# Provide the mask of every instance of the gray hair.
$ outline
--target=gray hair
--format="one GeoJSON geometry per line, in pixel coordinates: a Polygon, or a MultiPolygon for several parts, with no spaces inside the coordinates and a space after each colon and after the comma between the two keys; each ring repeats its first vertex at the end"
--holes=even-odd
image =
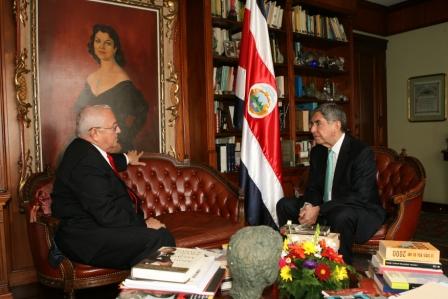
{"type": "Polygon", "coordinates": [[[319,106],[314,110],[312,112],[311,118],[315,113],[320,112],[327,121],[340,121],[341,125],[341,130],[342,132],[346,132],[347,128],[347,119],[346,114],[342,107],[341,106],[336,104],[337,103],[324,103],[319,106]]]}
{"type": "Polygon", "coordinates": [[[90,105],[83,107],[78,114],[76,122],[76,132],[78,137],[82,137],[86,136],[90,129],[103,125],[104,119],[102,115],[96,112],[106,109],[112,110],[110,106],[103,104],[105,105],[94,105],[90,106],[90,105]]]}

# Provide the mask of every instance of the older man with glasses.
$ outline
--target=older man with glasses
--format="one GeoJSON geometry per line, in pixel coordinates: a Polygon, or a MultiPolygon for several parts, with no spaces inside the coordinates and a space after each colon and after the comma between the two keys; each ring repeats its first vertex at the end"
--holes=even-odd
{"type": "Polygon", "coordinates": [[[144,164],[138,160],[142,154],[135,151],[130,151],[126,154],[117,153],[121,148],[118,142],[118,135],[121,131],[114,114],[108,105],[97,105],[84,107],[80,112],[77,119],[77,133],[78,137],[73,140],[66,150],[57,171],[52,196],[53,200],[52,209],[53,215],[62,220],[55,235],[55,242],[59,250],[72,260],[98,267],[104,267],[122,269],[128,269],[145,257],[163,246],[175,246],[175,242],[172,236],[161,222],[153,218],[144,219],[137,196],[125,185],[118,175],[119,171],[125,170],[128,164],[135,165],[144,164]]]}

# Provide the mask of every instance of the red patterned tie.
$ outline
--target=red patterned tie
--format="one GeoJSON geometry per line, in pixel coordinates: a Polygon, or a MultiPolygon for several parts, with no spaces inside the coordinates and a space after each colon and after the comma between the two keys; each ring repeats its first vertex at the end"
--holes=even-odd
{"type": "MultiPolygon", "coordinates": [[[[135,193],[129,188],[128,188],[126,184],[125,185],[129,196],[134,204],[137,213],[138,207],[139,199],[135,193]]],[[[115,162],[112,156],[108,153],[107,152],[107,157],[110,163],[111,167],[113,171],[120,180],[122,180],[117,170],[115,162]]]]}

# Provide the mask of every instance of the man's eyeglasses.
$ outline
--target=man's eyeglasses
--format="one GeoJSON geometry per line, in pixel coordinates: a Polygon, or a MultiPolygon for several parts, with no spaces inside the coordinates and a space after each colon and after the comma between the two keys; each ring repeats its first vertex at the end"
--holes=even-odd
{"type": "Polygon", "coordinates": [[[118,124],[115,124],[111,127],[93,127],[89,129],[89,131],[93,129],[104,130],[112,130],[114,132],[118,132],[119,127],[118,124]]]}

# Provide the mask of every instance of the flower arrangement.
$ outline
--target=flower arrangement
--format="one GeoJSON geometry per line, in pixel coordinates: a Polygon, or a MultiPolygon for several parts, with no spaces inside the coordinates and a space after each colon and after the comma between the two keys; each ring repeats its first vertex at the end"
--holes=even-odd
{"type": "Polygon", "coordinates": [[[349,287],[349,279],[348,272],[356,273],[354,268],[346,264],[343,259],[342,255],[338,255],[333,242],[323,239],[319,240],[320,229],[318,224],[315,233],[311,239],[299,242],[293,242],[287,237],[284,241],[282,254],[279,263],[280,272],[278,284],[282,297],[289,296],[296,298],[321,298],[321,290],[337,290],[349,287]]]}

